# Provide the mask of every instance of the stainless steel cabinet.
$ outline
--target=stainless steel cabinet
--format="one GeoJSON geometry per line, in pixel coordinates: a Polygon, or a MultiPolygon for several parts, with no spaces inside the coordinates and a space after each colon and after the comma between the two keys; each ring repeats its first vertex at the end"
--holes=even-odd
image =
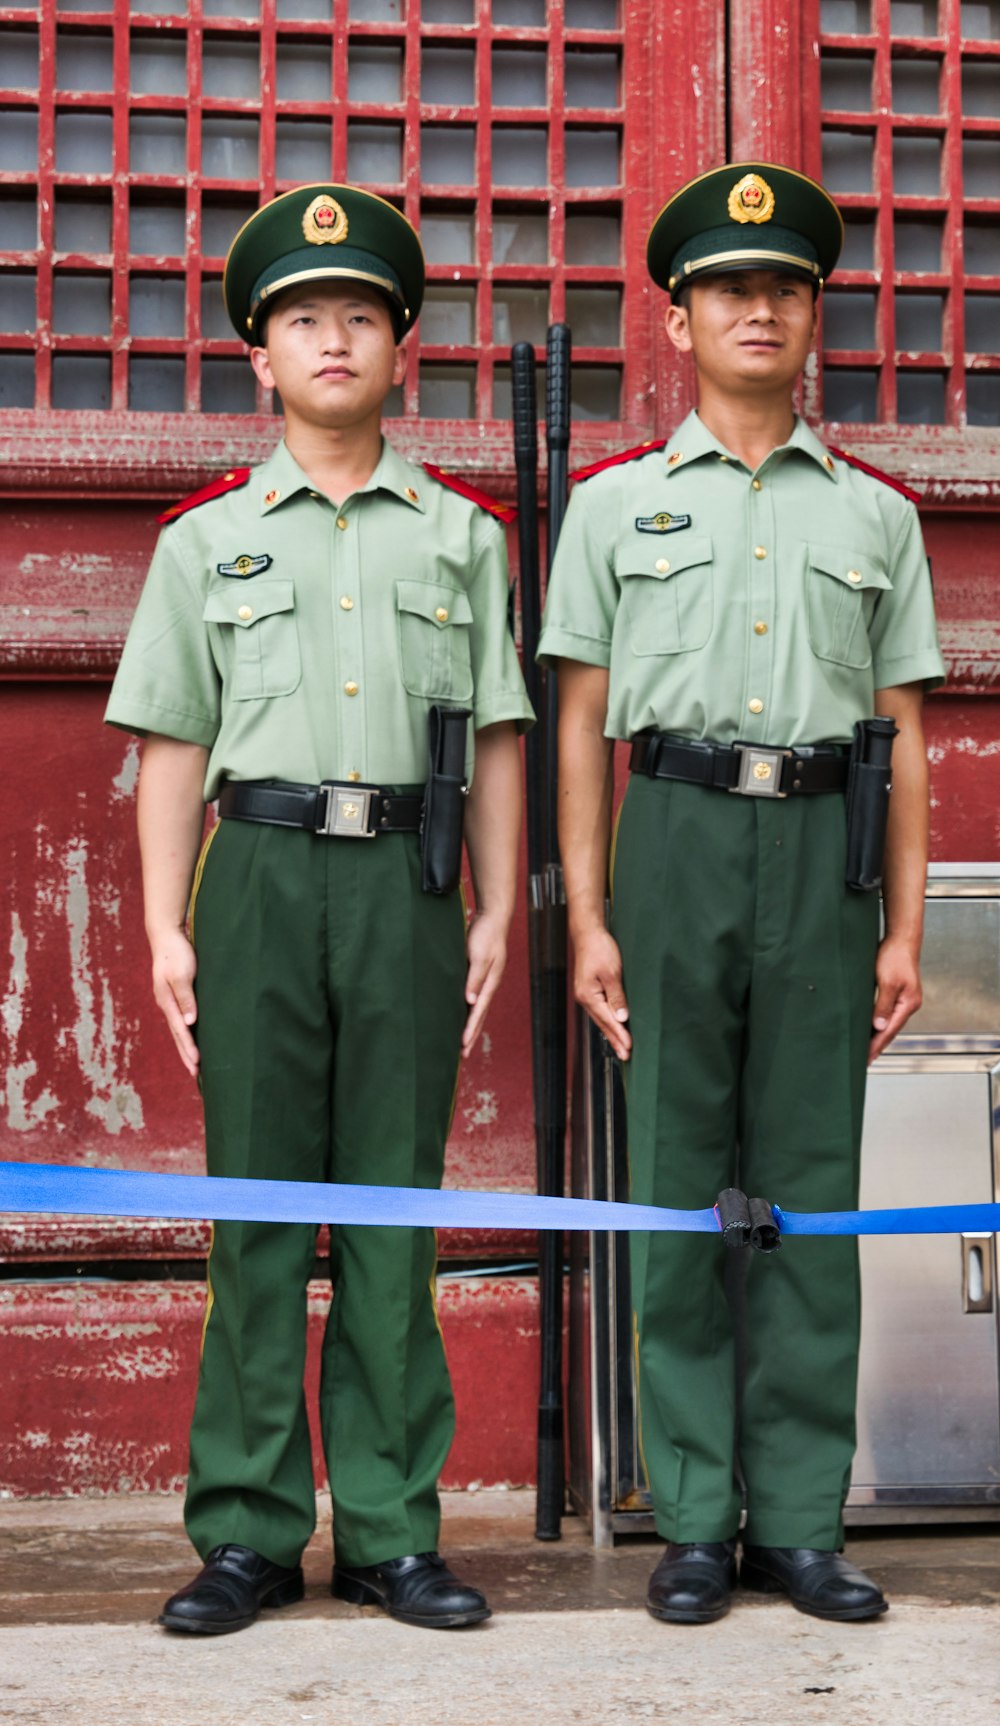
{"type": "MultiPolygon", "coordinates": [[[[1000,1510],[1000,1337],[998,1333],[996,1236],[866,1237],[861,1243],[863,1314],[859,1383],[858,1448],[848,1506],[850,1520],[1000,1510]]],[[[861,1204],[865,1208],[991,1201],[1000,1193],[1000,873],[990,865],[936,865],[930,871],[923,966],[925,1005],[870,1075],[863,1147],[861,1204]]],[[[618,1531],[642,1532],[653,1527],[636,1432],[627,1236],[598,1234],[571,1238],[569,1396],[570,1492],[575,1507],[590,1521],[596,1544],[609,1544],[618,1531]]],[[[626,1196],[624,1110],[618,1069],[602,1037],[578,1022],[573,1101],[572,1180],[576,1196],[626,1196]]],[[[731,1295],[738,1314],[740,1282],[739,1255],[733,1254],[731,1295]]]]}

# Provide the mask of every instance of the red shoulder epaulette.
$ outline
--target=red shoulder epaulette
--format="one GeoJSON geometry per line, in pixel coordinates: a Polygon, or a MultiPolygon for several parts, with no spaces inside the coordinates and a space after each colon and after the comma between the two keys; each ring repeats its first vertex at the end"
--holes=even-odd
{"type": "Polygon", "coordinates": [[[916,492],[901,481],[883,472],[855,455],[832,446],[828,446],[831,454],[873,478],[880,481],[901,494],[910,501],[917,503],[921,502],[922,494],[916,492]]]}
{"type": "Polygon", "coordinates": [[[424,462],[424,469],[430,476],[468,500],[473,502],[501,521],[511,524],[516,518],[517,512],[516,508],[491,497],[454,474],[431,463],[424,462]]]}
{"type": "Polygon", "coordinates": [[[157,519],[159,524],[167,524],[193,508],[246,484],[251,472],[249,466],[236,469],[232,469],[181,500],[168,507],[157,519]]]}
{"type": "Polygon", "coordinates": [[[669,440],[660,438],[659,440],[650,440],[640,445],[601,459],[571,473],[569,477],[574,483],[584,480],[604,470],[644,455],[650,451],[664,448],[669,440]]]}

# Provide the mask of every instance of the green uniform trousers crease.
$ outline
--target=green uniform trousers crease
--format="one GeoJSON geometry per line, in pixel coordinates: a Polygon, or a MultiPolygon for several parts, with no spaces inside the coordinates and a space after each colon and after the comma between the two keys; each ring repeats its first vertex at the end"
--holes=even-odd
{"type": "MultiPolygon", "coordinates": [[[[845,801],[836,795],[768,801],[634,776],[627,789],[615,849],[613,930],[620,946],[635,1049],[626,1071],[631,1198],[640,1203],[690,1208],[708,1206],[731,1183],[791,1210],[854,1208],[857,1202],[860,1144],[878,929],[878,897],[844,887],[845,801]]],[[[747,1507],[746,1539],[757,1545],[834,1549],[843,1543],[841,1513],[853,1458],[860,1295],[857,1243],[852,1239],[786,1240],[777,1255],[748,1255],[745,1372],[738,1391],[732,1317],[723,1284],[727,1248],[707,1236],[640,1233],[630,1237],[643,1454],[660,1534],[677,1541],[721,1541],[738,1531],[743,1476],[747,1507]]]]}
{"type": "MultiPolygon", "coordinates": [[[[201,1069],[209,1174],[226,1176],[426,1187],[440,1185],[464,1019],[464,915],[458,893],[440,899],[421,892],[417,837],[391,834],[369,842],[325,840],[303,832],[225,820],[209,847],[194,914],[201,1069]]],[[[453,1400],[434,1299],[434,1231],[350,1226],[331,1229],[332,1305],[323,1342],[320,1419],[333,1503],[337,1558],[354,1566],[437,1548],[439,1516],[436,1482],[454,1434],[453,1400]]],[[[314,1268],[317,1230],[312,1226],[224,1222],[214,1226],[203,1355],[192,1431],[186,1524],[201,1554],[222,1542],[243,1543],[282,1565],[295,1565],[315,1525],[315,1489],[303,1383],[308,1282],[314,1268]]]]}

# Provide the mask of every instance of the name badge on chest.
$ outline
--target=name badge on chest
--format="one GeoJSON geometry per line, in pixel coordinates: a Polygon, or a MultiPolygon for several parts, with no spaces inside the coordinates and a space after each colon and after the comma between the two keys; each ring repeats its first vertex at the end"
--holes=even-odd
{"type": "Polygon", "coordinates": [[[635,519],[635,526],[638,531],[647,533],[662,534],[678,531],[690,527],[692,519],[689,513],[673,515],[663,510],[654,515],[635,519]]]}

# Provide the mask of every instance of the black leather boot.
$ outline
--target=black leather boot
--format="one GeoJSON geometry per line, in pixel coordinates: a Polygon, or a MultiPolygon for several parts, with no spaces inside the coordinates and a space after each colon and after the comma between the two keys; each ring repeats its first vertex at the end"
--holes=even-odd
{"type": "Polygon", "coordinates": [[[722,1542],[700,1543],[670,1543],[651,1576],[646,1603],[651,1614],[660,1620],[676,1623],[705,1623],[718,1619],[729,1610],[731,1590],[736,1584],[735,1539],[722,1542]]]}
{"type": "Polygon", "coordinates": [[[394,1558],[375,1566],[362,1567],[334,1566],[331,1591],[335,1597],[359,1605],[379,1605],[394,1618],[411,1625],[432,1628],[457,1628],[481,1622],[491,1616],[490,1609],[483,1595],[477,1590],[461,1583],[436,1552],[394,1558]]]}
{"type": "Polygon", "coordinates": [[[250,1548],[226,1543],[211,1550],[202,1569],[194,1579],[168,1600],[158,1621],[170,1630],[206,1634],[224,1634],[242,1629],[253,1623],[261,1607],[280,1607],[302,1600],[304,1592],[302,1567],[287,1568],[273,1563],[250,1548]]]}
{"type": "Polygon", "coordinates": [[[767,1593],[784,1592],[798,1609],[821,1618],[843,1621],[865,1620],[888,1611],[888,1603],[875,1583],[839,1553],[813,1549],[791,1549],[744,1546],[739,1581],[748,1589],[767,1593]]]}

